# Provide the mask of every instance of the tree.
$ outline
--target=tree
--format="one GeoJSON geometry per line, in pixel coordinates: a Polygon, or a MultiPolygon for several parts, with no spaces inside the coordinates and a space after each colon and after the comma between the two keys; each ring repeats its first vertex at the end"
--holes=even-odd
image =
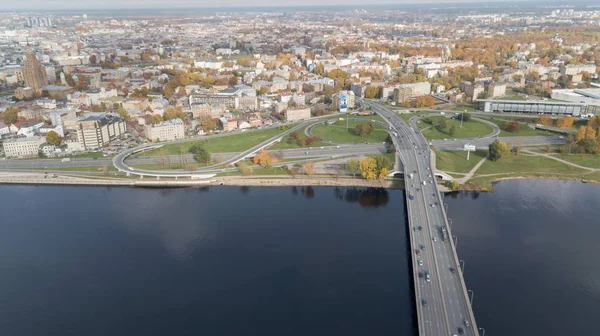
{"type": "Polygon", "coordinates": [[[47,133],[46,137],[46,141],[57,146],[59,146],[62,140],[62,139],[55,131],[51,131],[47,133]]]}
{"type": "Polygon", "coordinates": [[[469,113],[459,113],[461,114],[457,115],[456,119],[459,120],[464,121],[462,122],[467,122],[471,120],[471,114],[469,113]]]}
{"type": "Polygon", "coordinates": [[[16,123],[18,120],[18,115],[20,111],[20,109],[16,108],[8,108],[2,115],[2,119],[4,123],[8,125],[16,123]]]}
{"type": "Polygon", "coordinates": [[[238,166],[242,175],[245,176],[251,175],[253,172],[253,170],[248,163],[249,162],[243,161],[242,161],[238,163],[238,166]]]}
{"type": "Polygon", "coordinates": [[[210,162],[211,158],[211,153],[207,150],[205,149],[203,145],[200,144],[194,145],[188,151],[192,154],[195,161],[202,164],[206,164],[210,162]]]}
{"type": "Polygon", "coordinates": [[[367,136],[372,132],[374,128],[372,123],[362,123],[355,126],[355,133],[360,136],[367,136]]]}
{"type": "Polygon", "coordinates": [[[509,152],[509,148],[507,144],[499,140],[495,140],[489,147],[489,156],[490,160],[495,161],[499,160],[502,156],[508,154],[509,152]]]}
{"type": "Polygon", "coordinates": [[[387,170],[391,165],[391,163],[388,157],[384,155],[378,155],[374,157],[374,158],[376,162],[376,167],[377,171],[382,171],[380,170],[386,169],[387,170]]]}
{"type": "Polygon", "coordinates": [[[436,128],[440,131],[444,130],[447,126],[447,124],[445,118],[440,118],[436,126],[436,128]]]}
{"type": "Polygon", "coordinates": [[[380,89],[379,87],[373,86],[368,86],[365,90],[365,98],[377,98],[379,97],[380,89]]]}
{"type": "Polygon", "coordinates": [[[553,121],[552,118],[546,115],[542,115],[538,120],[538,123],[545,126],[551,126],[553,125],[553,121]]]}
{"type": "Polygon", "coordinates": [[[415,107],[418,108],[423,108],[432,107],[435,105],[435,101],[433,97],[431,96],[420,96],[415,99],[415,107]]]}
{"type": "Polygon", "coordinates": [[[452,126],[449,130],[449,135],[454,136],[456,131],[456,127],[457,126],[453,125],[452,126]]]}
{"type": "Polygon", "coordinates": [[[229,86],[234,86],[238,84],[238,78],[235,76],[233,76],[229,78],[228,83],[229,86]]]}
{"type": "Polygon", "coordinates": [[[354,177],[355,176],[360,173],[361,173],[360,165],[360,161],[358,160],[350,160],[346,162],[346,171],[354,177]]]}
{"type": "Polygon", "coordinates": [[[217,126],[215,120],[209,117],[202,118],[201,125],[204,132],[208,132],[215,129],[217,126]]]}
{"type": "Polygon", "coordinates": [[[600,117],[598,116],[594,116],[590,118],[586,124],[586,126],[589,126],[597,130],[600,128],[600,117]]]}
{"type": "Polygon", "coordinates": [[[254,164],[259,165],[263,167],[267,167],[271,165],[273,162],[273,160],[270,152],[266,151],[263,151],[255,155],[253,160],[254,164]]]}
{"type": "Polygon", "coordinates": [[[125,108],[121,105],[118,106],[117,111],[120,117],[127,121],[131,118],[130,117],[128,113],[125,108]]]}
{"type": "Polygon", "coordinates": [[[593,127],[589,126],[586,126],[585,129],[585,138],[588,139],[596,139],[596,131],[593,127]]]}
{"type": "Polygon", "coordinates": [[[360,170],[361,174],[365,179],[369,180],[373,180],[377,179],[378,176],[377,171],[377,164],[375,159],[371,157],[368,157],[360,161],[360,170]]]}
{"type": "Polygon", "coordinates": [[[557,127],[562,128],[568,128],[572,127],[574,120],[571,116],[566,116],[557,120],[556,125],[557,127]]]}
{"type": "Polygon", "coordinates": [[[298,135],[297,132],[293,131],[295,132],[290,133],[288,137],[287,141],[289,144],[293,144],[297,143],[298,139],[298,135]]]}
{"type": "Polygon", "coordinates": [[[512,121],[514,122],[504,122],[502,126],[502,129],[508,132],[518,132],[520,129],[520,124],[516,121],[512,121]]]}
{"type": "Polygon", "coordinates": [[[381,180],[385,179],[385,178],[389,173],[387,168],[382,168],[379,172],[378,178],[381,180]]]}
{"type": "Polygon", "coordinates": [[[577,133],[576,138],[576,142],[580,142],[583,139],[585,139],[586,133],[586,126],[580,126],[577,133]]]}
{"type": "Polygon", "coordinates": [[[314,173],[314,163],[312,162],[307,162],[303,164],[303,169],[305,174],[308,175],[313,175],[314,173]]]}

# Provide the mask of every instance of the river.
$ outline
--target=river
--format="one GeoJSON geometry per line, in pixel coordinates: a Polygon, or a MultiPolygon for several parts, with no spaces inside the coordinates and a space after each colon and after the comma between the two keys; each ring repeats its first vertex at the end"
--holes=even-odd
{"type": "MultiPolygon", "coordinates": [[[[0,331],[5,335],[415,335],[415,318],[403,196],[402,190],[312,187],[300,188],[223,187],[178,189],[101,188],[95,187],[0,186],[0,303],[0,331]]],[[[595,260],[600,253],[599,186],[570,181],[520,180],[498,183],[495,193],[459,193],[446,196],[460,258],[466,261],[465,272],[467,286],[474,291],[474,309],[478,324],[490,335],[572,335],[595,334],[595,317],[600,315],[600,267],[595,260]]]]}
{"type": "Polygon", "coordinates": [[[0,200],[3,210],[0,216],[0,335],[361,335],[411,335],[415,327],[404,208],[402,191],[344,188],[245,188],[223,187],[167,190],[119,188],[0,186],[0,200]]]}
{"type": "Polygon", "coordinates": [[[457,247],[460,259],[465,260],[465,277],[468,288],[474,290],[473,307],[478,325],[486,329],[486,335],[598,335],[596,320],[600,315],[600,265],[597,261],[600,254],[600,215],[600,186],[573,181],[539,180],[514,180],[497,183],[495,193],[460,193],[445,196],[449,216],[453,221],[453,233],[459,238],[457,247]]]}

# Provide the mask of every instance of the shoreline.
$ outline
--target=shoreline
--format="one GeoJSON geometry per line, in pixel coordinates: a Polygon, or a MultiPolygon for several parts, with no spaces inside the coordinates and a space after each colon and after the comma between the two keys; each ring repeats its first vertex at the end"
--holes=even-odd
{"type": "MultiPolygon", "coordinates": [[[[110,178],[89,176],[83,177],[77,175],[32,173],[0,173],[0,185],[52,185],[63,186],[67,185],[78,186],[117,186],[126,187],[159,188],[203,187],[212,186],[250,186],[273,187],[298,186],[349,187],[379,188],[390,189],[404,189],[404,181],[399,179],[393,180],[365,180],[361,178],[318,176],[303,176],[299,177],[277,176],[235,176],[217,177],[206,180],[187,180],[179,179],[159,180],[147,178],[143,179],[110,178]]],[[[549,177],[531,176],[509,176],[496,178],[490,181],[491,185],[508,180],[533,179],[549,179],[569,181],[577,181],[584,183],[600,184],[597,180],[587,180],[579,178],[564,178],[556,176],[549,177]]],[[[441,193],[449,193],[463,191],[494,192],[494,189],[468,189],[460,188],[456,190],[450,190],[443,185],[437,184],[441,193]]]]}
{"type": "Polygon", "coordinates": [[[160,180],[147,178],[143,179],[137,179],[94,177],[84,177],[66,174],[20,173],[0,173],[0,184],[7,185],[69,185],[92,186],[111,186],[159,188],[180,187],[230,186],[269,186],[273,187],[286,186],[316,186],[339,187],[363,187],[370,188],[403,189],[404,185],[402,180],[369,181],[364,179],[344,177],[291,177],[283,176],[261,177],[247,177],[237,176],[217,177],[205,180],[174,179],[160,180]]]}

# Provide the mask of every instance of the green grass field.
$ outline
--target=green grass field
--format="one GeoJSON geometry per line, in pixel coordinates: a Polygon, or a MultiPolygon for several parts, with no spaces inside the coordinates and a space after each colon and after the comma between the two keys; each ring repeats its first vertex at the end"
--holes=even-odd
{"type": "Polygon", "coordinates": [[[492,126],[476,121],[472,120],[468,122],[463,122],[463,126],[461,130],[460,125],[460,121],[453,119],[446,119],[447,127],[440,132],[435,126],[440,119],[446,117],[431,117],[434,126],[422,132],[428,140],[433,140],[457,138],[471,138],[488,135],[493,132],[492,126]],[[450,135],[449,131],[454,124],[456,131],[454,135],[450,135]]]}
{"type": "MultiPolygon", "coordinates": [[[[508,132],[501,129],[499,136],[503,137],[506,136],[531,136],[548,135],[552,135],[554,134],[546,131],[545,131],[532,128],[526,125],[521,124],[518,132],[508,132]]],[[[488,120],[491,122],[499,126],[501,128],[504,123],[504,121],[498,120],[488,120]]]]}
{"type": "Polygon", "coordinates": [[[207,150],[213,153],[234,152],[241,152],[249,149],[267,140],[280,134],[285,131],[277,128],[270,128],[270,129],[237,134],[224,137],[212,138],[177,144],[166,145],[160,148],[148,151],[143,153],[144,156],[149,156],[165,154],[166,155],[177,155],[182,153],[188,153],[189,148],[196,144],[203,144],[207,150]]]}
{"type": "Polygon", "coordinates": [[[353,132],[356,125],[366,123],[361,121],[350,120],[348,123],[348,132],[346,132],[346,121],[338,121],[331,125],[319,124],[312,129],[312,134],[321,138],[321,139],[331,141],[337,143],[352,143],[354,144],[368,142],[382,142],[386,141],[388,135],[387,130],[384,126],[374,123],[373,124],[374,128],[370,135],[364,136],[355,135],[353,132]]]}
{"type": "MultiPolygon", "coordinates": [[[[296,148],[303,148],[300,146],[296,143],[288,143],[290,135],[287,135],[279,142],[269,147],[269,150],[291,149],[296,148]]],[[[305,134],[305,130],[308,126],[300,129],[296,131],[296,133],[299,139],[302,138],[306,138],[305,134]]],[[[312,143],[309,147],[316,146],[331,146],[331,144],[319,141],[318,142],[312,143]]]]}
{"type": "Polygon", "coordinates": [[[556,174],[575,175],[587,172],[586,170],[576,168],[560,162],[545,157],[520,155],[516,156],[511,155],[500,158],[500,160],[495,162],[488,160],[480,167],[476,173],[478,175],[486,174],[507,173],[532,174],[541,173],[550,174],[554,173],[556,174]]]}
{"type": "Polygon", "coordinates": [[[438,111],[430,110],[423,110],[423,111],[407,113],[404,113],[398,114],[400,118],[407,122],[413,117],[415,116],[419,116],[424,114],[439,113],[438,111]]]}
{"type": "Polygon", "coordinates": [[[451,109],[455,111],[464,112],[465,110],[468,112],[472,112],[476,111],[476,105],[472,104],[457,104],[451,109]]]}
{"type": "Polygon", "coordinates": [[[466,160],[467,152],[463,151],[444,151],[436,150],[436,166],[438,170],[460,173],[467,173],[483,158],[487,155],[487,150],[477,150],[470,153],[470,158],[468,161],[466,160]]]}
{"type": "Polygon", "coordinates": [[[567,155],[565,154],[559,154],[554,156],[566,161],[586,167],[591,168],[600,169],[600,155],[578,154],[567,155]]]}

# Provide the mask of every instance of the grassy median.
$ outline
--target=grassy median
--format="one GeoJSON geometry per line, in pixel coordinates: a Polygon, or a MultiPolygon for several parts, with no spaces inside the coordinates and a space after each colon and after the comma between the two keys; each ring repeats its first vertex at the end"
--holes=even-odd
{"type": "Polygon", "coordinates": [[[369,135],[363,136],[357,135],[355,132],[355,127],[360,124],[364,124],[369,122],[369,120],[362,121],[352,120],[348,120],[348,131],[346,131],[346,120],[337,120],[333,125],[319,124],[312,129],[312,134],[319,137],[324,140],[331,141],[337,143],[350,143],[355,144],[368,142],[372,143],[385,142],[388,136],[387,128],[377,123],[371,123],[373,126],[373,130],[369,135]]]}
{"type": "Polygon", "coordinates": [[[172,155],[187,154],[190,147],[197,144],[201,144],[209,151],[213,153],[236,152],[241,152],[249,149],[261,143],[282,133],[289,128],[281,129],[272,127],[268,129],[250,132],[238,133],[227,136],[215,138],[210,138],[193,141],[177,144],[164,145],[163,147],[143,152],[143,156],[166,155],[172,155]]]}
{"type": "MultiPolygon", "coordinates": [[[[429,140],[434,140],[458,138],[475,138],[479,136],[486,136],[493,132],[493,128],[489,125],[475,120],[471,120],[467,122],[463,122],[462,129],[460,127],[460,120],[446,118],[445,116],[441,116],[437,117],[429,117],[432,121],[432,127],[423,131],[424,136],[429,140]],[[446,127],[441,130],[436,129],[438,121],[443,118],[446,120],[446,127]],[[451,136],[450,131],[453,125],[455,128],[455,133],[451,136]]],[[[421,119],[420,124],[425,123],[421,119]]]]}

